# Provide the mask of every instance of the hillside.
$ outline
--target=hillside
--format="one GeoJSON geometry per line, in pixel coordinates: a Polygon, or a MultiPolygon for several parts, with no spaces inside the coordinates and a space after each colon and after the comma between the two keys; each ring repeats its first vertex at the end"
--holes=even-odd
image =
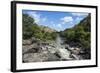
{"type": "Polygon", "coordinates": [[[90,58],[91,57],[90,54],[91,48],[90,50],[91,46],[91,21],[90,23],[91,19],[90,14],[88,16],[81,21],[79,21],[81,22],[72,28],[68,29],[67,29],[62,32],[60,32],[60,34],[64,39],[65,37],[65,43],[66,43],[73,47],[80,47],[82,51],[85,51],[86,55],[85,54],[85,58],[90,58]]]}
{"type": "Polygon", "coordinates": [[[57,32],[57,31],[49,27],[41,25],[36,25],[42,29],[40,30],[42,30],[49,33],[56,32],[57,32]]]}
{"type": "Polygon", "coordinates": [[[39,39],[43,41],[50,40],[54,40],[56,37],[56,31],[50,28],[45,26],[39,25],[36,23],[35,22],[34,18],[33,18],[26,14],[23,14],[23,39],[29,39],[33,37],[37,39],[39,39]]]}
{"type": "Polygon", "coordinates": [[[80,22],[79,24],[74,27],[75,28],[79,27],[77,26],[82,26],[86,32],[90,32],[91,30],[90,26],[91,28],[91,22],[90,24],[91,18],[90,13],[88,16],[81,21],[80,22]]]}

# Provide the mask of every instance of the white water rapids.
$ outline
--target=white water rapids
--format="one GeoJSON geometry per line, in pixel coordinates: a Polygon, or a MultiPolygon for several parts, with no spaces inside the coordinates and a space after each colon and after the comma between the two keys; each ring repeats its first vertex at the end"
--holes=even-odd
{"type": "Polygon", "coordinates": [[[61,59],[70,59],[70,50],[69,52],[66,48],[65,50],[65,46],[61,44],[63,43],[63,41],[59,35],[57,35],[56,42],[56,49],[58,53],[61,57],[61,59]]]}

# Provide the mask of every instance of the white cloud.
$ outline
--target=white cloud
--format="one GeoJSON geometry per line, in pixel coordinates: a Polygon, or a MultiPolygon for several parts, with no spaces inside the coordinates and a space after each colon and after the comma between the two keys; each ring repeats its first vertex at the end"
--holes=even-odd
{"type": "Polygon", "coordinates": [[[49,25],[50,27],[58,31],[62,30],[62,24],[58,23],[60,24],[55,24],[52,20],[49,25]]]}
{"type": "Polygon", "coordinates": [[[63,26],[60,24],[56,25],[60,28],[63,26]]]}
{"type": "Polygon", "coordinates": [[[30,15],[29,16],[33,17],[34,18],[36,23],[39,23],[40,19],[40,14],[35,13],[37,12],[30,11],[26,13],[30,15]]]}
{"type": "Polygon", "coordinates": [[[76,24],[80,22],[83,18],[81,17],[77,17],[75,20],[76,24]]]}
{"type": "Polygon", "coordinates": [[[76,20],[77,21],[79,21],[83,19],[81,17],[77,17],[76,20]]]}
{"type": "Polygon", "coordinates": [[[56,27],[56,24],[52,21],[51,20],[50,24],[52,27],[56,27]]]}
{"type": "MultiPolygon", "coordinates": [[[[44,22],[48,19],[45,17],[41,17],[41,15],[39,13],[31,11],[30,11],[26,13],[30,15],[29,16],[33,17],[35,19],[35,23],[39,23],[38,24],[41,22],[44,22]]],[[[41,25],[41,24],[40,23],[40,25],[41,25]]]]}
{"type": "Polygon", "coordinates": [[[73,20],[74,19],[70,16],[66,16],[60,19],[63,21],[62,24],[69,23],[67,22],[72,22],[73,20]]]}
{"type": "Polygon", "coordinates": [[[43,19],[42,17],[42,22],[44,22],[48,19],[45,17],[43,19]]]}
{"type": "Polygon", "coordinates": [[[58,28],[62,28],[62,24],[56,24],[52,21],[50,22],[52,26],[53,27],[58,28]]]}
{"type": "Polygon", "coordinates": [[[63,28],[62,29],[62,24],[55,24],[55,28],[57,31],[61,31],[63,28]]]}
{"type": "Polygon", "coordinates": [[[89,14],[87,13],[71,13],[72,15],[77,16],[87,16],[89,14]]]}

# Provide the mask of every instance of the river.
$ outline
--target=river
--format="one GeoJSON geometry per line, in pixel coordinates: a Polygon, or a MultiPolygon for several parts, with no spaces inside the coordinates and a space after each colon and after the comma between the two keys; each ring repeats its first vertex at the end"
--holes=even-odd
{"type": "Polygon", "coordinates": [[[70,47],[68,44],[64,43],[64,39],[63,41],[64,37],[63,39],[58,33],[56,39],[57,40],[55,40],[52,42],[47,42],[49,43],[45,42],[40,42],[39,41],[40,45],[38,43],[26,44],[23,45],[23,62],[38,62],[53,61],[63,61],[74,60],[78,60],[83,59],[79,57],[81,56],[77,54],[78,50],[76,49],[75,51],[75,47],[70,47]],[[69,48],[66,48],[66,44],[67,46],[69,48]]]}
{"type": "Polygon", "coordinates": [[[71,59],[70,56],[70,50],[69,52],[66,48],[65,50],[65,45],[63,45],[64,41],[64,39],[63,41],[59,34],[58,33],[56,40],[56,44],[57,48],[56,46],[57,52],[61,57],[61,59],[67,59],[65,60],[71,59]]]}

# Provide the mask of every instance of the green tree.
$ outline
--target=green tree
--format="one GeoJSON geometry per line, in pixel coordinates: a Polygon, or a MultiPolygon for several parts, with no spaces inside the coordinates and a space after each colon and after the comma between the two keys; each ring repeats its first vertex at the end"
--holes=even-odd
{"type": "Polygon", "coordinates": [[[23,39],[27,39],[31,37],[33,33],[32,30],[32,26],[34,22],[34,19],[27,14],[23,14],[23,20],[22,18],[23,28],[23,39]]]}

